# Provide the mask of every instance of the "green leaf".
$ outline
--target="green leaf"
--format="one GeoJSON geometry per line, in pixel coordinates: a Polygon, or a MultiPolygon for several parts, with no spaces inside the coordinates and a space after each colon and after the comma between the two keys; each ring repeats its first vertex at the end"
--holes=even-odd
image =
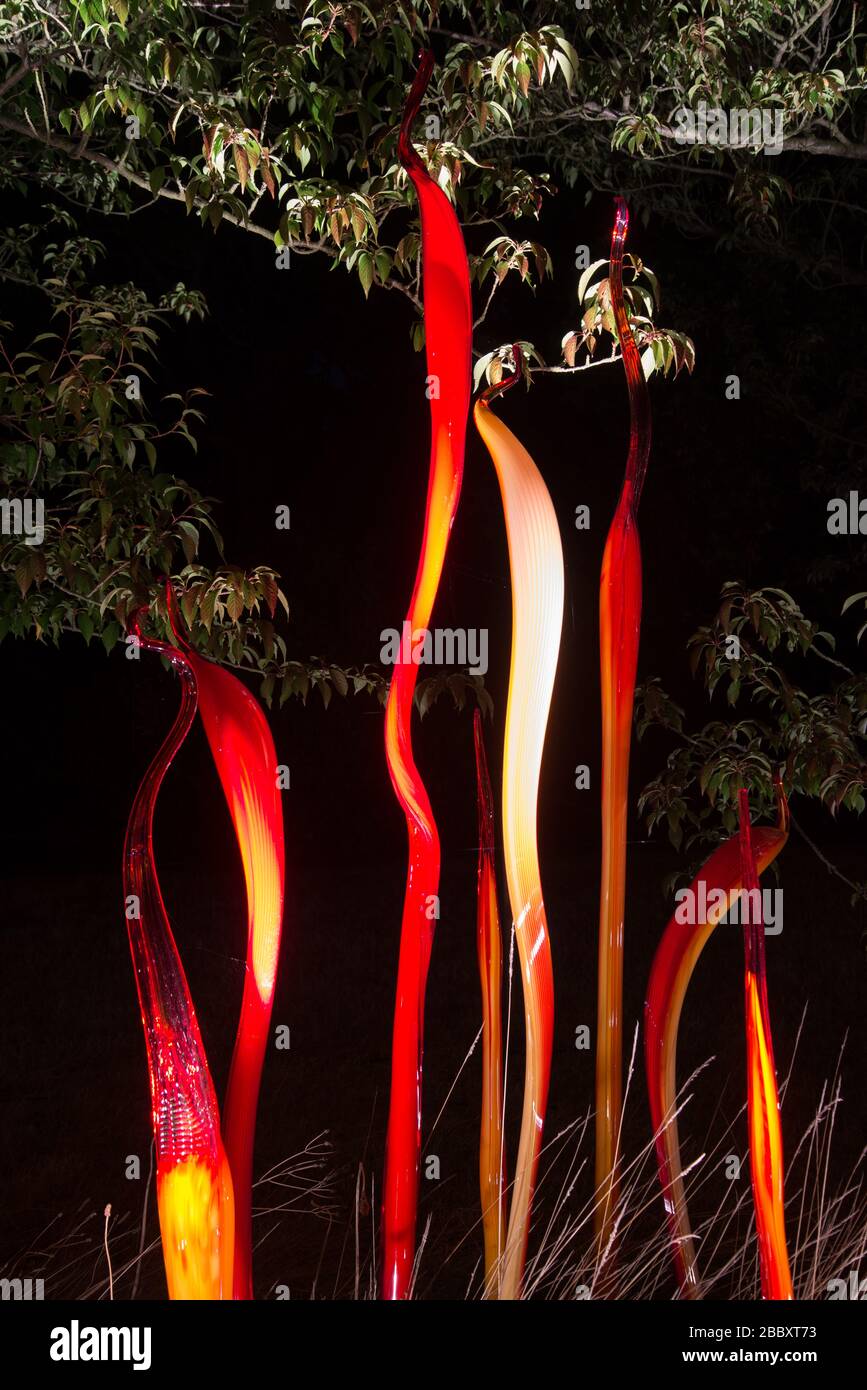
{"type": "Polygon", "coordinates": [[[851,607],[856,603],[863,600],[867,600],[867,592],[862,591],[851,595],[845,600],[841,609],[841,617],[851,607]]]}
{"type": "Polygon", "coordinates": [[[346,696],[348,689],[348,684],[347,677],[341,669],[333,665],[330,669],[330,673],[333,684],[339,695],[346,696]]]}
{"type": "Polygon", "coordinates": [[[197,527],[189,520],[183,519],[177,523],[181,536],[181,542],[188,565],[192,562],[198,550],[200,537],[197,527]]]}
{"type": "Polygon", "coordinates": [[[359,257],[357,264],[358,275],[366,298],[367,298],[373,279],[374,264],[372,255],[367,252],[363,252],[359,257]]]}
{"type": "Polygon", "coordinates": [[[226,605],[228,614],[232,621],[237,622],[243,613],[244,609],[244,602],[243,595],[239,587],[232,591],[228,597],[226,605]]]}
{"type": "Polygon", "coordinates": [[[587,288],[595,272],[602,266],[608,263],[605,257],[594,262],[584,270],[579,280],[578,289],[578,299],[579,305],[583,303],[587,288]]]}
{"type": "Polygon", "coordinates": [[[201,600],[199,606],[199,616],[207,633],[210,634],[215,615],[216,593],[212,587],[204,596],[201,600]]]}

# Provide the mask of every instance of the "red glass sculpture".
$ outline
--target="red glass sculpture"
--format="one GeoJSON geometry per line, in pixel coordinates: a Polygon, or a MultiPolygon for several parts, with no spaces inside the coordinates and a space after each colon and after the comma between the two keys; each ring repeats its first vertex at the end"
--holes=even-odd
{"type": "Polygon", "coordinates": [[[169,1296],[173,1299],[229,1299],[233,1289],[233,1192],[231,1176],[221,1140],[218,1107],[189,989],[162,899],[153,856],[152,829],[156,799],[164,777],[195,718],[197,698],[195,670],[186,655],[165,643],[142,637],[137,615],[131,627],[141,647],[165,655],[181,681],[181,706],[174,725],[148,769],[135,798],[128,825],[123,857],[127,924],[146,1043],[157,1167],[157,1199],[169,1296]]]}
{"type": "Polygon", "coordinates": [[[482,1001],[483,1083],[479,1173],[485,1255],[485,1296],[491,1298],[498,1296],[500,1267],[506,1233],[507,1205],[504,1193],[503,1074],[501,991],[502,949],[496,882],[493,801],[485,751],[481,714],[478,708],[474,714],[474,735],[479,841],[477,884],[477,945],[482,1001]]]}
{"type": "Polygon", "coordinates": [[[603,1249],[610,1234],[617,1194],[617,1152],[622,1103],[622,995],[628,775],[642,599],[642,571],[637,512],[649,454],[651,435],[648,393],[639,355],[625,309],[622,279],[623,250],[628,228],[628,212],[624,200],[617,198],[609,268],[611,299],[628,387],[630,410],[630,436],[625,478],[605,546],[600,585],[600,645],[602,709],[602,854],[600,900],[596,1077],[596,1227],[603,1249]]]}
{"type": "MultiPolygon", "coordinates": [[[[440,856],[439,837],[427,793],[414,761],[411,737],[411,715],[418,668],[411,656],[402,654],[396,665],[388,696],[385,721],[386,759],[395,793],[405,813],[409,843],[409,859],[402,923],[393,1037],[391,1086],[383,1199],[383,1261],[381,1291],[385,1299],[401,1299],[409,1292],[414,1257],[420,1139],[424,997],[438,903],[440,856]]],[[[423,285],[427,358],[431,420],[430,470],[424,530],[415,583],[406,619],[412,634],[428,628],[461,486],[469,396],[472,324],[468,264],[459,222],[447,197],[428,174],[411,141],[411,130],[431,74],[434,59],[428,51],[423,55],[406,104],[399,136],[399,158],[415,185],[421,212],[423,285]]]]}
{"type": "Polygon", "coordinates": [[[558,522],[548,490],[533,460],[514,435],[490,409],[491,398],[520,379],[521,348],[514,345],[515,374],[504,383],[488,389],[475,404],[474,421],[495,465],[502,497],[510,558],[513,617],[511,657],[503,762],[503,829],[507,882],[519,956],[525,1009],[526,1063],[522,1121],[499,1296],[511,1300],[520,1295],[549,1085],[553,1032],[553,978],[550,945],[540,877],[537,837],[537,801],[542,755],[561,637],[564,595],[563,557],[558,522]]]}
{"type": "Polygon", "coordinates": [[[745,955],[745,995],[748,1083],[748,1118],[752,1185],[759,1248],[762,1294],[765,1299],[788,1300],[794,1299],[785,1234],[783,1147],[767,993],[764,930],[761,895],[751,832],[748,793],[743,788],[739,792],[741,875],[746,905],[742,915],[745,955]]]}
{"type": "Polygon", "coordinates": [[[239,679],[225,669],[198,656],[186,641],[174,591],[168,582],[166,596],[173,634],[198,683],[199,709],[229,809],[243,864],[247,902],[247,955],[241,1012],[227,1089],[224,1116],[225,1145],[231,1169],[235,1195],[234,1298],[252,1299],[251,1232],[252,1163],[257,1108],[263,1061],[268,1039],[281,932],[284,890],[284,837],[276,751],[262,707],[239,679]]]}
{"type": "MultiPolygon", "coordinates": [[[[737,835],[718,847],[692,883],[683,902],[694,905],[693,921],[678,920],[685,915],[679,908],[666,926],[655,955],[649,979],[645,1007],[645,1059],[648,1090],[657,1159],[677,1275],[683,1297],[694,1298],[700,1294],[700,1280],[684,1192],[676,1107],[677,1042],[679,1022],[688,985],[706,942],[739,896],[744,883],[740,839],[737,835]]],[[[780,782],[776,787],[779,811],[777,827],[757,827],[751,836],[759,875],[769,866],[787,843],[789,822],[788,807],[780,782]]]]}

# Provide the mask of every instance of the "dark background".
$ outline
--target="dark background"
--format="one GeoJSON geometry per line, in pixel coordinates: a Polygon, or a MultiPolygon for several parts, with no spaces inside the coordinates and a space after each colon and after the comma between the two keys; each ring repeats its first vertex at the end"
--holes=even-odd
{"type": "MultiPolygon", "coordinates": [[[[428,433],[424,358],[410,347],[411,312],[401,296],[374,291],[366,305],[357,282],[309,257],[278,273],[270,245],[227,226],[214,238],[172,205],[93,224],[109,251],[105,280],[133,279],[156,296],[180,279],[208,295],[209,318],[164,332],[156,392],[204,385],[211,393],[199,451],[165,463],[216,498],[229,561],[277,567],[291,604],[290,657],[378,662],[381,629],[401,625],[415,572],[427,479],[428,433]],[[274,529],[274,506],[291,506],[291,531],[274,529]]],[[[64,1240],[51,1268],[72,1292],[101,1277],[102,1207],[109,1201],[132,1253],[144,1188],[124,1178],[126,1155],[147,1157],[150,1134],[145,1058],[122,912],[121,854],[126,818],[139,780],[177,708],[175,680],[154,660],[129,661],[68,639],[59,650],[7,642],[2,651],[5,804],[2,936],[3,1101],[1,1262],[31,1268],[34,1254],[64,1240]]],[[[864,306],[848,286],[815,291],[771,255],[727,252],[656,221],[633,224],[629,245],[658,273],[664,294],[660,322],[692,335],[699,355],[694,376],[651,382],[655,438],[641,512],[645,597],[638,679],[657,675],[697,722],[710,717],[706,697],[688,675],[686,639],[714,613],[721,583],[733,578],[789,589],[811,617],[838,631],[841,600],[863,585],[863,572],[837,573],[838,558],[863,559],[863,541],[829,537],[816,471],[851,455],[806,426],[854,390],[864,306]],[[801,348],[811,354],[808,384],[790,395],[801,348]],[[740,375],[741,401],[724,399],[727,374],[740,375]]],[[[334,1173],[332,1226],[310,1214],[257,1218],[259,1296],[285,1282],[297,1297],[351,1292],[353,1207],[358,1164],[377,1207],[387,1106],[391,1019],[405,868],[405,826],[386,774],[381,708],[363,696],[322,704],[317,695],[270,713],[279,759],[292,769],[285,799],[287,900],[274,1022],[291,1026],[291,1050],[268,1055],[260,1105],[256,1168],[260,1174],[327,1130],[334,1173]]],[[[592,1106],[593,1052],[575,1051],[575,1027],[595,1024],[599,827],[598,575],[604,540],[622,477],[629,421],[622,369],[615,364],[581,376],[541,377],[528,395],[513,390],[499,409],[541,467],[561,520],[567,576],[566,618],[540,794],[540,846],[556,978],[556,1027],[549,1135],[592,1106]],[[591,765],[591,791],[574,791],[575,764],[591,765]],[[577,504],[590,504],[591,531],[574,531],[577,504]]],[[[778,1070],[785,1075],[807,1010],[782,1121],[790,1153],[811,1119],[847,1035],[832,1171],[845,1176],[864,1144],[865,916],[796,835],[784,853],[785,932],[768,940],[769,987],[778,1070]]],[[[198,723],[170,772],[157,809],[157,865],[219,1093],[225,1084],[243,978],[243,880],[228,816],[198,723]]],[[[476,816],[470,709],[458,714],[444,698],[414,731],[418,763],[429,789],[443,842],[442,905],[430,976],[426,1025],[425,1132],[427,1136],[480,1024],[475,935],[476,816]]],[[[493,777],[499,769],[510,639],[508,560],[494,469],[471,426],[461,502],[433,621],[439,626],[488,627],[494,719],[486,728],[493,777]]],[[[682,1017],[679,1077],[710,1057],[681,1130],[688,1160],[735,1118],[745,1094],[741,941],[735,928],[719,928],[697,970],[682,1017]]],[[[480,1051],[464,1069],[428,1147],[441,1158],[440,1184],[422,1182],[422,1219],[433,1217],[423,1292],[459,1295],[480,1250],[477,1230],[447,1259],[476,1220],[480,1051]]],[[[612,206],[564,191],[529,233],[550,247],[557,274],[533,295],[508,281],[474,344],[482,352],[509,338],[531,339],[551,362],[576,318],[574,246],[607,255],[612,206]]],[[[655,945],[670,911],[661,881],[686,860],[632,817],[629,850],[624,1034],[628,1054],[655,945]]],[[[863,877],[863,826],[799,805],[801,821],[846,874],[863,877]]],[[[515,977],[509,1098],[512,1155],[522,1086],[521,986],[515,977]]],[[[664,734],[655,731],[633,749],[632,800],[669,752],[664,734]]],[[[627,1152],[648,1143],[649,1120],[639,1071],[625,1124],[627,1152]]],[[[163,1296],[158,1251],[145,1262],[139,1295],[163,1296]]],[[[22,298],[12,306],[24,331],[43,309],[22,298]]],[[[592,1141],[575,1201],[591,1193],[592,1141]]],[[[708,1208],[722,1196],[722,1169],[709,1181],[708,1208]]],[[[733,1148],[744,1154],[747,1134],[740,1119],[733,1148]]],[[[863,480],[863,455],[847,486],[863,480]]],[[[853,640],[840,659],[859,661],[853,640]]]]}

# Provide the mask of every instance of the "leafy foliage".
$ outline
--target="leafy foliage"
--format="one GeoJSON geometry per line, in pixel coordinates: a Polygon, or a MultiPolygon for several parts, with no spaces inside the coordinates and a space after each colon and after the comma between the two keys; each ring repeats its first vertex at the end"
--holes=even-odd
{"type": "MultiPolygon", "coordinates": [[[[580,328],[568,331],[561,341],[561,365],[548,367],[532,343],[521,341],[520,347],[524,377],[528,389],[534,376],[543,373],[567,373],[581,371],[601,363],[620,359],[620,344],[613,310],[608,276],[592,283],[600,268],[609,264],[602,258],[592,263],[579,278],[577,292],[581,315],[580,328]],[[609,346],[608,356],[596,355],[599,346],[609,346]]],[[[624,259],[626,271],[633,276],[624,286],[624,297],[631,328],[640,352],[646,379],[657,371],[666,376],[673,366],[675,377],[683,366],[691,373],[695,363],[695,346],[688,336],[674,330],[656,327],[653,320],[658,304],[660,290],[657,276],[637,257],[627,253],[624,259]]],[[[478,389],[483,378],[495,386],[501,379],[504,366],[513,362],[515,344],[504,344],[478,358],[474,368],[474,386],[478,389]]]]}
{"type": "MultiPolygon", "coordinates": [[[[554,181],[612,191],[628,180],[633,200],[712,236],[723,225],[725,241],[757,239],[796,260],[808,255],[815,226],[811,210],[831,198],[857,235],[857,197],[849,197],[864,146],[863,8],[838,0],[818,6],[812,1],[692,0],[654,7],[633,3],[579,9],[542,0],[508,4],[454,0],[333,4],[330,0],[230,1],[215,9],[185,0],[7,0],[0,25],[5,111],[0,117],[5,177],[24,182],[34,177],[84,201],[111,208],[129,207],[142,195],[176,200],[214,230],[227,220],[304,254],[325,253],[369,285],[384,284],[417,300],[418,259],[390,228],[410,199],[396,160],[396,122],[418,46],[433,41],[442,60],[424,114],[427,160],[469,227],[536,213],[554,181]],[[721,110],[762,108],[782,117],[784,167],[771,171],[766,157],[733,141],[679,143],[676,112],[702,102],[721,110]]],[[[491,259],[488,251],[473,248],[478,266],[491,259]]],[[[487,281],[500,268],[489,264],[479,278],[487,281]]]]}
{"type": "Polygon", "coordinates": [[[14,244],[17,279],[40,287],[49,300],[51,326],[20,351],[3,345],[4,368],[0,374],[0,420],[9,439],[0,448],[0,467],[10,493],[23,497],[35,491],[46,508],[44,545],[31,546],[24,535],[4,537],[0,558],[3,573],[14,575],[15,585],[2,590],[0,634],[48,636],[56,641],[63,630],[78,630],[89,640],[99,628],[107,650],[117,641],[131,607],[146,602],[154,575],[170,571],[179,558],[193,561],[203,529],[221,546],[206,500],[182,479],[157,470],[157,447],[176,439],[195,449],[194,427],[201,416],[193,402],[204,393],[172,394],[162,404],[162,421],[148,418],[143,402],[164,314],[136,286],[88,286],[84,280],[102,250],[97,243],[78,238],[47,242],[36,268],[27,257],[36,251],[36,232],[28,227],[23,238],[10,232],[0,243],[0,261],[9,262],[14,244]]]}
{"type": "MultiPolygon", "coordinates": [[[[636,725],[641,738],[652,725],[666,730],[675,742],[662,772],[643,789],[638,806],[650,829],[664,823],[675,848],[701,849],[702,856],[738,827],[737,793],[747,786],[756,817],[774,818],[773,778],[780,773],[788,796],[818,799],[831,813],[864,811],[867,786],[867,674],[854,672],[835,658],[835,638],[808,619],[790,595],[776,587],[753,590],[731,581],[723,586],[720,606],[712,624],[699,629],[689,641],[691,664],[711,698],[719,688],[733,713],[708,722],[693,735],[684,728],[684,711],[671,701],[656,678],[638,689],[636,699],[636,725]]],[[[867,897],[867,885],[858,885],[858,895],[867,897]]]]}
{"type": "MultiPolygon", "coordinates": [[[[397,290],[419,314],[420,242],[415,201],[396,158],[397,123],[419,46],[433,43],[440,61],[416,131],[421,155],[455,205],[465,230],[481,325],[502,285],[531,287],[554,270],[546,247],[528,231],[558,187],[627,191],[635,210],[675,217],[682,229],[788,256],[812,279],[865,277],[843,257],[864,235],[853,185],[865,157],[862,11],[839,0],[823,5],[752,0],[574,8],[544,0],[333,3],[329,0],[231,0],[213,9],[196,0],[7,0],[0,14],[0,186],[39,200],[50,241],[35,223],[0,236],[0,276],[47,294],[52,317],[45,335],[6,352],[0,410],[11,439],[1,456],[4,480],[23,498],[38,486],[49,511],[44,547],[3,540],[0,631],[51,638],[71,629],[111,646],[164,571],[175,572],[196,642],[211,655],[262,675],[265,698],[354,689],[383,696],[383,673],[290,661],[275,619],[286,601],[267,566],[244,572],[225,563],[211,502],[173,472],[175,451],[195,445],[201,393],[171,394],[150,413],[127,379],[147,380],[158,333],[170,314],[188,320],[207,311],[199,291],[180,283],[154,306],[137,287],[92,284],[101,247],[77,232],[70,208],[127,215],[150,201],[167,202],[214,234],[227,224],[296,256],[322,255],[357,281],[362,292],[397,290]],[[782,115],[785,134],[778,172],[756,148],[678,142],[675,112],[702,100],[722,108],[764,106],[782,115]],[[835,230],[815,253],[816,218],[830,204],[835,230]],[[201,544],[213,547],[214,569],[205,567],[201,544]]],[[[548,366],[535,344],[521,343],[529,373],[580,371],[617,358],[607,284],[598,261],[579,284],[579,322],[562,337],[559,365],[548,366]]],[[[646,372],[692,370],[695,348],[684,334],[655,325],[659,285],[635,256],[627,293],[646,372]]],[[[420,706],[441,689],[479,696],[469,676],[454,674],[418,685],[420,706]]],[[[510,348],[484,345],[477,373],[495,381],[510,348]]],[[[424,340],[419,316],[411,330],[417,348],[424,340]]]]}
{"type": "MultiPolygon", "coordinates": [[[[159,469],[158,453],[179,446],[195,449],[201,390],[170,394],[159,405],[160,420],[148,411],[150,371],[170,312],[184,319],[207,312],[202,296],[178,285],[156,306],[134,285],[90,285],[86,281],[103,248],[84,238],[41,241],[37,228],[29,227],[0,236],[0,267],[14,267],[15,279],[47,295],[51,326],[17,352],[8,340],[10,325],[0,324],[0,425],[8,439],[0,447],[0,474],[11,497],[42,501],[45,533],[35,546],[23,531],[0,537],[0,638],[31,636],[56,643],[72,632],[111,651],[125,637],[133,612],[146,606],[165,637],[169,621],[161,594],[163,576],[172,574],[194,645],[208,657],[261,676],[261,694],[268,703],[318,690],[327,706],[333,693],[366,693],[384,702],[389,682],[383,670],[343,668],[317,659],[305,662],[289,659],[286,639],[275,623],[279,610],[287,617],[290,608],[273,569],[265,565],[244,571],[225,562],[212,502],[179,476],[159,469]],[[206,540],[219,563],[208,568],[199,557],[206,540]]],[[[469,691],[488,710],[491,702],[477,678],[463,671],[419,682],[417,699],[422,713],[445,691],[461,709],[469,691]]],[[[67,215],[55,217],[62,233],[67,215]]]]}

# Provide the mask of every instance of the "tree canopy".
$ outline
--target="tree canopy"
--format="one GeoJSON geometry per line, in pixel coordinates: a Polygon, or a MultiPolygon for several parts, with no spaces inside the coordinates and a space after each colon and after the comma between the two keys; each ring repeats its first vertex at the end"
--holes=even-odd
{"type": "MultiPolygon", "coordinates": [[[[255,0],[249,4],[179,0],[8,0],[0,20],[2,177],[116,211],[153,197],[171,200],[216,229],[224,220],[304,254],[327,255],[358,275],[365,287],[381,283],[417,301],[417,240],[400,215],[411,198],[396,162],[397,122],[419,45],[433,43],[441,59],[425,107],[429,158],[469,229],[534,211],[557,183],[626,192],[639,207],[654,207],[700,233],[762,242],[821,275],[863,277],[863,224],[855,195],[858,164],[867,158],[863,10],[843,0],[726,0],[651,6],[632,0],[614,4],[500,3],[339,4],[326,0],[255,0]],[[685,137],[676,113],[703,103],[713,112],[762,108],[781,120],[782,138],[776,160],[722,131],[685,137]]],[[[470,241],[479,285],[496,278],[504,262],[524,274],[523,254],[507,247],[484,251],[483,235],[470,241]]]]}
{"type": "MultiPolygon", "coordinates": [[[[12,493],[46,499],[45,543],[5,535],[0,543],[0,633],[56,640],[69,631],[111,647],[122,638],[132,609],[152,599],[163,572],[175,574],[194,640],[209,655],[260,675],[264,698],[357,690],[384,696],[384,672],[291,659],[276,619],[287,601],[270,566],[243,570],[226,562],[211,501],[174,472],[176,444],[194,447],[202,394],[181,389],[152,407],[140,393],[168,317],[206,314],[203,297],[180,282],[153,300],[139,286],[102,284],[94,218],[130,216],[153,202],[200,223],[203,235],[253,236],[273,244],[274,256],[322,257],[370,293],[401,295],[416,347],[422,346],[419,231],[415,199],[397,160],[397,130],[419,47],[433,45],[438,62],[415,135],[431,170],[457,206],[467,242],[476,307],[477,381],[500,373],[507,348],[490,340],[485,317],[502,285],[533,285],[551,270],[551,255],[533,230],[544,204],[576,190],[625,193],[637,214],[667,219],[682,232],[785,261],[816,287],[866,282],[862,165],[867,158],[863,8],[841,0],[745,0],[597,3],[333,3],[328,0],[159,0],[6,0],[0,15],[0,185],[28,214],[0,236],[0,277],[41,299],[44,330],[22,343],[5,323],[0,385],[3,478],[12,493]],[[728,119],[733,112],[767,118],[768,126],[728,119]],[[207,565],[200,548],[206,537],[217,562],[207,565]]],[[[799,766],[803,790],[858,811],[863,805],[864,685],[847,672],[809,717],[831,729],[818,764],[799,766]]],[[[556,363],[522,343],[532,372],[584,370],[619,357],[603,260],[581,267],[578,318],[562,339],[556,363]]],[[[682,749],[673,771],[645,793],[645,805],[678,836],[688,815],[684,787],[719,793],[714,758],[732,753],[731,728],[720,726],[682,749]]],[[[659,293],[655,275],[636,258],[630,262],[630,309],[647,373],[691,370],[696,352],[684,332],[657,324],[659,293]]],[[[732,704],[742,687],[791,718],[790,689],[754,650],[740,677],[718,655],[732,612],[700,639],[714,681],[725,676],[732,704]]],[[[440,691],[486,700],[481,681],[453,671],[418,686],[423,710],[440,691]]],[[[745,728],[765,763],[791,751],[787,724],[745,728]]],[[[797,647],[804,615],[768,590],[757,635],[771,610],[797,647]]],[[[644,717],[680,735],[677,715],[652,683],[646,688],[644,717]]],[[[754,598],[738,593],[738,623],[749,626],[754,598]]],[[[809,627],[809,651],[829,654],[822,634],[809,627]]],[[[839,419],[825,432],[839,461],[839,419]]]]}

